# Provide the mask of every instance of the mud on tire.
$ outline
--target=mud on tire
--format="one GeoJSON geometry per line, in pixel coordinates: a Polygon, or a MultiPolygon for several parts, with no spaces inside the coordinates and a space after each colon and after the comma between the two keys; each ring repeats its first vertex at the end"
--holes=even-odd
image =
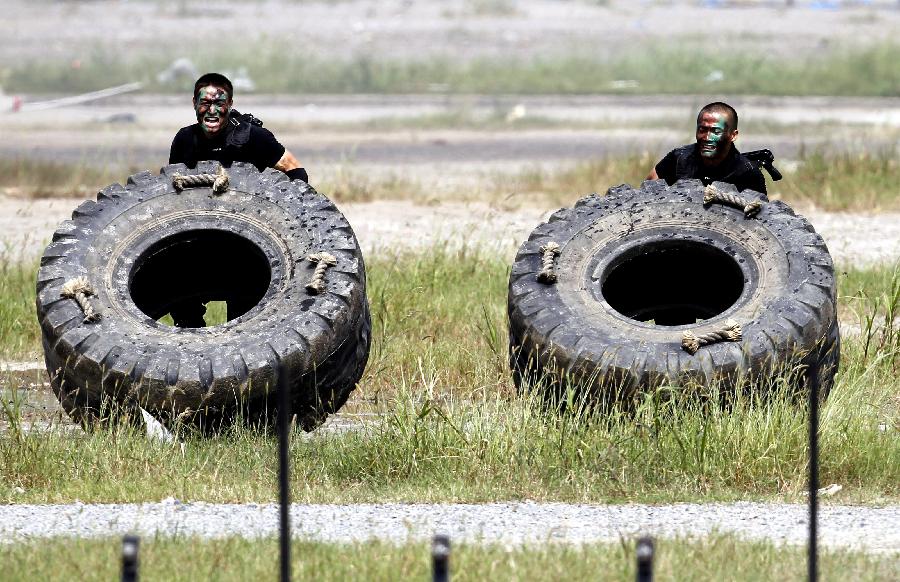
{"type": "Polygon", "coordinates": [[[236,163],[229,168],[230,188],[219,196],[206,186],[176,192],[172,185],[173,173],[215,173],[219,164],[202,161],[194,171],[181,164],[164,167],[158,176],[146,171],[130,177],[124,187],[115,183],[98,193],[97,200],[82,203],[55,233],[41,260],[37,286],[37,311],[51,383],[67,413],[87,426],[139,405],[170,426],[177,421],[211,430],[230,424],[238,417],[251,424],[274,424],[278,369],[282,366],[290,383],[293,413],[304,430],[314,429],[345,402],[362,374],[368,357],[371,324],[366,296],[365,269],[359,245],[348,222],[331,202],[302,181],[290,182],[284,174],[271,169],[261,173],[249,164],[236,163]],[[199,301],[222,300],[239,307],[223,325],[179,329],[157,321],[185,297],[199,301]],[[75,300],[60,297],[64,282],[85,276],[97,294],[89,299],[102,318],[87,324],[75,300]],[[326,270],[326,291],[315,295],[304,289],[316,266],[306,256],[324,251],[336,256],[336,265],[326,270]]]}
{"type": "MultiPolygon", "coordinates": [[[[780,201],[767,202],[755,218],[745,218],[741,210],[718,204],[703,206],[704,186],[697,180],[681,181],[670,187],[659,180],[646,182],[638,189],[625,185],[611,189],[606,196],[587,196],[571,208],[561,209],[540,225],[520,248],[511,270],[508,300],[511,368],[517,385],[541,385],[550,399],[558,403],[563,392],[573,387],[592,401],[627,401],[638,393],[667,383],[713,385],[727,391],[739,385],[758,391],[772,375],[797,365],[800,388],[814,381],[823,396],[830,390],[839,363],[840,339],[836,315],[836,291],[833,264],[824,242],[807,220],[780,201]],[[719,328],[730,318],[743,325],[743,341],[709,344],[692,355],[682,349],[681,338],[685,329],[700,334],[719,328]],[[549,284],[536,280],[542,266],[541,247],[552,241],[562,247],[556,262],[557,283],[549,284]]],[[[766,200],[761,194],[743,191],[741,197],[766,200]]],[[[737,192],[731,184],[715,183],[721,191],[737,192]]]]}

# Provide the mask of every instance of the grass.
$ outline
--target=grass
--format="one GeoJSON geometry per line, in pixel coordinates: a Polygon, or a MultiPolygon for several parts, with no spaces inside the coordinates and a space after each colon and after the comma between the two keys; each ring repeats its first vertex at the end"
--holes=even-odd
{"type": "MultiPolygon", "coordinates": [[[[73,68],[70,61],[35,60],[17,63],[3,71],[5,89],[12,93],[61,93],[90,91],[142,79],[150,91],[182,91],[184,87],[160,84],[154,74],[166,68],[176,57],[188,56],[202,70],[233,70],[245,66],[261,93],[415,93],[424,92],[506,94],[580,94],[603,93],[651,94],[725,94],[894,96],[900,83],[900,73],[895,65],[900,55],[900,44],[889,42],[863,47],[836,45],[813,55],[799,55],[790,61],[761,51],[707,51],[696,38],[674,38],[612,53],[607,59],[586,53],[527,59],[501,58],[462,60],[450,56],[403,60],[379,59],[363,54],[347,59],[326,59],[292,48],[293,39],[266,39],[238,48],[217,47],[215,53],[204,49],[186,53],[182,49],[124,54],[98,45],[81,58],[79,68],[73,68]]],[[[509,3],[496,0],[472,0],[472,7],[501,8],[509,3]]]]}
{"type": "MultiPolygon", "coordinates": [[[[450,569],[453,580],[623,580],[635,580],[634,545],[623,540],[621,544],[590,544],[574,547],[554,544],[515,548],[461,544],[452,546],[450,569]]],[[[717,535],[703,541],[687,539],[657,540],[654,567],[658,579],[709,581],[728,580],[757,581],[803,579],[807,573],[804,548],[779,547],[767,542],[742,541],[732,536],[717,535]]],[[[277,542],[273,538],[252,541],[235,538],[208,540],[178,537],[142,539],[140,547],[140,574],[148,580],[232,580],[275,579],[278,574],[277,542]]],[[[428,580],[431,574],[430,549],[424,541],[396,546],[379,542],[340,545],[297,541],[292,545],[292,578],[300,580],[428,580]]],[[[120,539],[91,540],[59,538],[47,541],[0,545],[0,558],[4,565],[0,580],[111,580],[119,576],[120,539]]],[[[896,557],[841,550],[823,551],[820,560],[821,580],[885,581],[896,575],[898,567],[896,557]]]]}
{"type": "MultiPolygon", "coordinates": [[[[315,187],[339,202],[366,202],[376,200],[409,200],[421,203],[431,203],[435,201],[488,201],[506,208],[526,205],[564,206],[591,192],[604,192],[611,186],[624,183],[639,185],[659,159],[645,152],[576,163],[562,169],[538,165],[513,173],[489,173],[478,178],[475,185],[448,185],[398,173],[375,177],[348,164],[341,165],[319,177],[315,187]]],[[[813,206],[826,211],[900,211],[900,198],[896,192],[895,180],[899,170],[896,151],[853,154],[816,151],[802,153],[797,163],[781,169],[785,177],[776,183],[765,173],[770,197],[802,207],[813,206]]],[[[90,196],[100,188],[85,186],[122,182],[129,169],[96,169],[86,164],[67,164],[24,159],[0,160],[0,191],[23,197],[90,196]]]]}
{"type": "MultiPolygon", "coordinates": [[[[666,501],[707,499],[798,499],[805,482],[806,416],[788,394],[777,395],[765,406],[741,399],[731,411],[705,409],[691,396],[666,400],[647,394],[634,416],[616,412],[601,419],[589,414],[548,415],[535,398],[515,396],[506,362],[505,313],[507,266],[501,259],[465,250],[434,250],[420,254],[376,257],[369,266],[374,346],[367,371],[348,410],[380,413],[379,420],[354,431],[321,431],[295,438],[292,451],[293,499],[312,502],[403,501],[482,501],[504,499],[584,501],[666,501]]],[[[151,446],[142,435],[124,428],[84,434],[38,433],[19,430],[24,393],[10,377],[5,398],[10,430],[0,438],[0,502],[139,501],[169,497],[227,502],[275,500],[275,444],[270,437],[239,429],[217,439],[188,439],[185,449],[151,446]]],[[[822,482],[844,485],[839,501],[894,502],[900,497],[900,373],[900,343],[895,324],[866,326],[865,321],[891,321],[900,304],[900,272],[884,269],[848,271],[840,277],[842,304],[860,314],[863,337],[845,338],[841,373],[822,413],[822,482]]],[[[24,285],[3,296],[4,321],[18,320],[18,332],[3,336],[13,346],[37,349],[30,303],[31,268],[17,267],[26,273],[4,278],[24,285]]]]}
{"type": "Polygon", "coordinates": [[[900,209],[900,197],[897,190],[896,178],[900,169],[895,150],[886,152],[826,155],[819,152],[803,155],[797,169],[786,176],[785,181],[775,184],[774,189],[784,199],[792,202],[812,204],[823,209],[839,211],[850,210],[862,210],[872,212],[900,209]]]}
{"type": "Polygon", "coordinates": [[[123,176],[133,173],[136,169],[107,166],[97,167],[87,160],[81,163],[72,163],[49,161],[30,158],[0,158],[0,191],[7,194],[34,198],[47,197],[93,197],[102,186],[123,180],[123,176]]]}

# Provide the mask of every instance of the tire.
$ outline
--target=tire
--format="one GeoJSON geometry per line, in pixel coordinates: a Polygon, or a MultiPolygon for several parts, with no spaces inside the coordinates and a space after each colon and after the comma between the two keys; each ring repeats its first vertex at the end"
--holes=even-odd
{"type": "Polygon", "coordinates": [[[216,431],[239,420],[249,425],[275,425],[276,381],[281,369],[290,385],[293,412],[300,427],[311,431],[344,404],[362,374],[368,357],[371,324],[367,300],[364,261],[352,229],[333,203],[303,182],[292,182],[276,170],[257,171],[251,164],[235,163],[228,170],[231,186],[221,195],[213,195],[210,186],[174,191],[172,174],[215,173],[218,163],[202,161],[194,171],[179,164],[164,167],[157,176],[145,171],[130,177],[125,187],[115,183],[79,206],[55,233],[42,258],[37,283],[37,311],[51,383],[67,413],[87,426],[141,406],[169,427],[181,424],[216,431]],[[230,320],[211,327],[181,328],[159,323],[159,318],[184,301],[226,300],[230,320]],[[89,300],[102,319],[86,324],[76,300],[60,297],[64,282],[84,276],[96,292],[89,300]],[[315,269],[307,255],[324,251],[336,256],[336,264],[325,272],[326,291],[313,296],[305,287],[315,269]]]}
{"type": "MultiPolygon", "coordinates": [[[[718,204],[703,206],[704,187],[699,180],[683,180],[670,187],[662,180],[644,182],[638,190],[626,184],[609,190],[607,196],[587,196],[571,208],[559,210],[535,230],[519,250],[511,269],[508,304],[511,367],[517,387],[540,386],[549,400],[559,405],[574,392],[588,402],[625,403],[664,384],[715,386],[726,394],[741,386],[759,395],[773,386],[772,376],[799,365],[798,387],[817,386],[823,398],[831,388],[839,364],[840,338],[836,314],[836,290],[833,263],[825,244],[807,220],[779,201],[765,203],[756,218],[745,218],[742,210],[718,204]],[[682,333],[688,329],[700,335],[718,329],[731,318],[743,327],[742,341],[706,344],[692,356],[681,347],[682,333]],[[542,265],[541,247],[552,240],[562,247],[556,261],[557,283],[547,285],[536,280],[542,265]]],[[[766,201],[762,194],[745,191],[741,197],[766,201]]],[[[721,191],[736,193],[734,185],[715,183],[721,191]]]]}

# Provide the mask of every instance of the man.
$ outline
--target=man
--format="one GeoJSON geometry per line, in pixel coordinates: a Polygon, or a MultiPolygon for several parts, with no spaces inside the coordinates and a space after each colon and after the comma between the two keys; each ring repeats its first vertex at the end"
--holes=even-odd
{"type": "Polygon", "coordinates": [[[269,166],[286,173],[292,180],[297,179],[308,181],[307,173],[295,157],[278,142],[270,131],[245,119],[232,109],[233,99],[233,85],[225,76],[217,73],[209,73],[200,77],[195,83],[193,101],[197,122],[178,131],[171,145],[169,164],[184,163],[193,169],[200,160],[217,160],[227,167],[236,161],[249,162],[262,171],[269,166]]]}
{"type": "Polygon", "coordinates": [[[680,179],[699,179],[706,185],[718,181],[734,184],[740,192],[747,189],[766,195],[765,180],[759,168],[736,149],[734,143],[738,136],[738,114],[732,107],[722,102],[713,102],[701,109],[697,117],[696,143],[677,148],[668,153],[647,176],[647,180],[664,179],[670,186],[680,179]]]}
{"type": "MultiPolygon", "coordinates": [[[[294,156],[279,143],[271,132],[252,122],[232,109],[233,85],[224,75],[209,72],[195,82],[193,101],[197,122],[178,131],[171,145],[169,164],[183,163],[192,169],[201,160],[216,160],[226,167],[237,161],[253,163],[259,171],[272,167],[283,172],[292,180],[308,181],[307,173],[294,156]]],[[[188,299],[172,307],[170,311],[176,327],[189,328],[205,327],[206,306],[198,299],[188,299]]],[[[237,296],[228,303],[229,320],[253,308],[252,298],[244,297],[233,289],[231,294],[237,296]]]]}

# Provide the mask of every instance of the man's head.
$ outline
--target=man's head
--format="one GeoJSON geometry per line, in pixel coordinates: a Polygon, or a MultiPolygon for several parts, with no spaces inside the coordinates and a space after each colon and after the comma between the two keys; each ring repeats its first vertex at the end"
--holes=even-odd
{"type": "Polygon", "coordinates": [[[196,81],[194,88],[193,102],[198,122],[201,128],[208,137],[212,137],[218,134],[225,128],[232,105],[233,87],[231,82],[223,75],[216,73],[206,73],[196,81]]]}
{"type": "Polygon", "coordinates": [[[722,102],[715,102],[707,105],[700,110],[697,120],[696,139],[700,156],[705,162],[718,163],[728,155],[734,142],[738,135],[738,116],[736,111],[730,106],[722,102]]]}

